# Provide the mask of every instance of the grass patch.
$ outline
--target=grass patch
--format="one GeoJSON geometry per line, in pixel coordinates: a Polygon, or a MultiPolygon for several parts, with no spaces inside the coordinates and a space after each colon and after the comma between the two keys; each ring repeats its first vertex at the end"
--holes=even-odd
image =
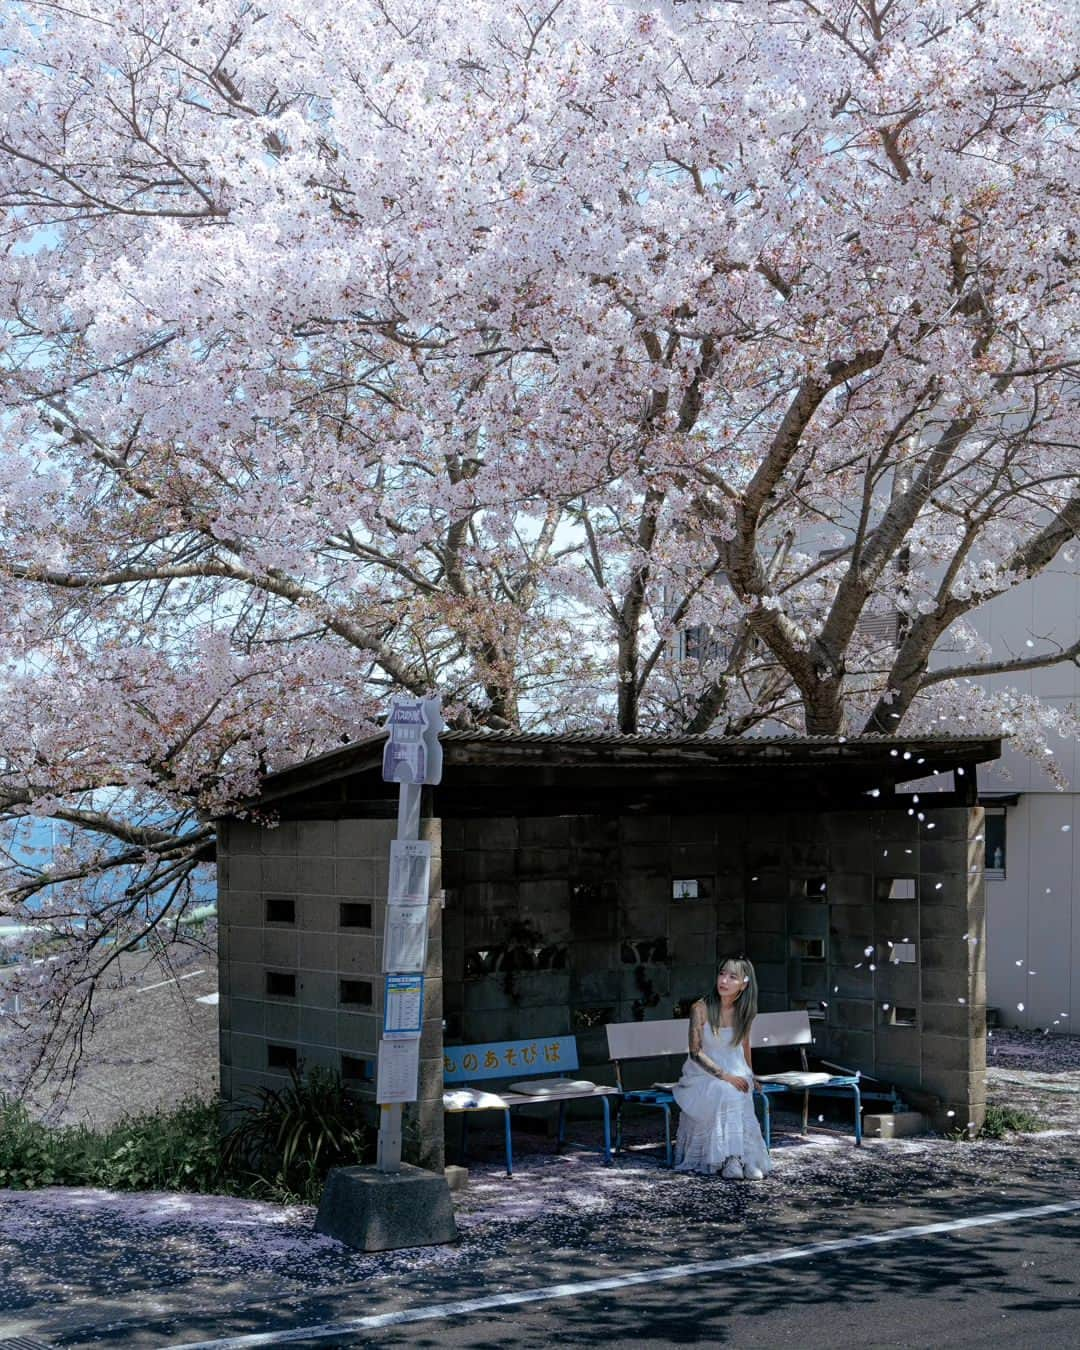
{"type": "Polygon", "coordinates": [[[320,1069],[304,1079],[295,1074],[291,1086],[277,1093],[262,1089],[257,1100],[241,1109],[239,1121],[226,1131],[219,1103],[189,1099],[172,1110],[131,1116],[100,1132],[84,1126],[49,1127],[32,1118],[23,1103],[0,1098],[0,1188],[31,1189],[48,1186],[91,1186],[119,1190],[153,1191],[157,1190],[236,1195],[283,1203],[317,1202],[329,1168],[368,1161],[374,1144],[355,1100],[345,1091],[338,1077],[320,1069]]]}
{"type": "Polygon", "coordinates": [[[1045,1130],[1049,1126],[1041,1118],[1026,1110],[1015,1107],[992,1104],[987,1106],[984,1122],[979,1137],[1001,1139],[1011,1132],[1030,1133],[1045,1130]]]}

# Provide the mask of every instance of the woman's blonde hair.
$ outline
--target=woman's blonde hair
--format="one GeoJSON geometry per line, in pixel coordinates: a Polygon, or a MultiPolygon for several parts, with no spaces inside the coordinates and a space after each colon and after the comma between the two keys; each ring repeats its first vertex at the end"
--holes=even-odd
{"type": "MultiPolygon", "coordinates": [[[[733,1006],[733,1043],[739,1045],[747,1038],[758,1008],[758,992],[756,976],[753,965],[747,958],[740,956],[729,956],[720,961],[717,968],[717,977],[726,967],[731,966],[735,974],[743,979],[743,987],[733,1006]]],[[[715,1035],[721,1029],[722,1008],[721,1001],[715,982],[704,998],[709,1023],[715,1035]]]]}

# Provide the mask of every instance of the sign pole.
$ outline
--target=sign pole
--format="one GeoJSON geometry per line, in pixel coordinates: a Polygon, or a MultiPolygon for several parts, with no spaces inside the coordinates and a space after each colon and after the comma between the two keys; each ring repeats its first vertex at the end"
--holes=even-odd
{"type": "Polygon", "coordinates": [[[408,846],[419,842],[422,791],[425,783],[437,784],[441,779],[442,751],[437,736],[444,726],[437,698],[395,700],[389,722],[390,733],[383,759],[383,780],[399,782],[397,837],[391,848],[390,890],[384,934],[384,969],[387,973],[383,1028],[376,1095],[380,1108],[376,1169],[385,1173],[400,1173],[402,1144],[402,1103],[417,1100],[417,1068],[410,1068],[411,1085],[403,1086],[391,1072],[390,1057],[403,1038],[415,1041],[413,1065],[417,1065],[423,1001],[422,982],[426,945],[429,863],[419,871],[425,879],[422,896],[415,895],[401,880],[394,864],[411,852],[408,846]],[[420,1006],[415,1033],[393,1029],[390,1020],[390,993],[397,977],[407,973],[399,969],[405,958],[389,949],[394,918],[403,920],[407,900],[415,913],[417,901],[423,903],[423,939],[419,958],[420,1006]]]}

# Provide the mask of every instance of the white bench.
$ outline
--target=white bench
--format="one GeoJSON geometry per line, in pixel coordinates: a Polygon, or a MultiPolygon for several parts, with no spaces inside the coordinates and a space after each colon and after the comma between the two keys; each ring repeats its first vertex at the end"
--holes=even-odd
{"type": "Polygon", "coordinates": [[[619,1094],[617,1088],[567,1077],[579,1068],[576,1038],[569,1035],[528,1040],[444,1047],[444,1112],[462,1115],[462,1161],[466,1153],[468,1116],[476,1111],[503,1111],[507,1176],[513,1176],[511,1113],[517,1107],[547,1102],[559,1104],[557,1144],[560,1149],[565,1140],[565,1106],[567,1101],[598,1099],[603,1108],[605,1165],[612,1163],[610,1098],[619,1094]],[[520,1074],[520,1078],[494,1091],[472,1086],[476,1083],[508,1078],[520,1074]]]}
{"type": "MultiPolygon", "coordinates": [[[[854,1096],[855,1145],[862,1145],[860,1073],[838,1074],[808,1070],[805,1046],[812,1042],[809,1017],[805,1010],[758,1014],[751,1027],[751,1049],[780,1049],[798,1046],[801,1066],[800,1070],[755,1076],[755,1098],[762,1102],[766,1148],[771,1148],[771,1117],[769,1097],[780,1093],[803,1090],[803,1134],[807,1131],[810,1093],[854,1096]]],[[[665,1149],[667,1166],[672,1166],[671,1109],[675,1103],[670,1082],[657,1082],[651,1088],[625,1090],[621,1065],[627,1061],[688,1054],[689,1019],[670,1020],[607,1024],[608,1048],[622,1100],[663,1110],[665,1118],[665,1149]]],[[[616,1148],[621,1147],[622,1124],[620,1109],[616,1132],[616,1148]]]]}

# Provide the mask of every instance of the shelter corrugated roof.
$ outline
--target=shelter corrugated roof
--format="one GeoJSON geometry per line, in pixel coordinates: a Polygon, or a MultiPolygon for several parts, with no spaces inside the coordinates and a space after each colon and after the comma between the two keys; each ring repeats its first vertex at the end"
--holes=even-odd
{"type": "MultiPolygon", "coordinates": [[[[999,737],[934,735],[907,737],[876,735],[841,737],[787,734],[776,736],[720,736],[671,733],[561,732],[469,729],[445,731],[440,738],[444,752],[444,788],[436,791],[465,790],[467,777],[478,783],[482,768],[565,774],[566,770],[624,778],[646,770],[655,776],[693,769],[698,776],[754,768],[760,771],[845,774],[854,788],[861,780],[907,781],[936,770],[940,772],[997,758],[1001,752],[999,737]]],[[[343,779],[371,778],[373,789],[379,779],[386,728],[368,736],[269,775],[252,806],[278,805],[289,798],[343,779]]]]}

